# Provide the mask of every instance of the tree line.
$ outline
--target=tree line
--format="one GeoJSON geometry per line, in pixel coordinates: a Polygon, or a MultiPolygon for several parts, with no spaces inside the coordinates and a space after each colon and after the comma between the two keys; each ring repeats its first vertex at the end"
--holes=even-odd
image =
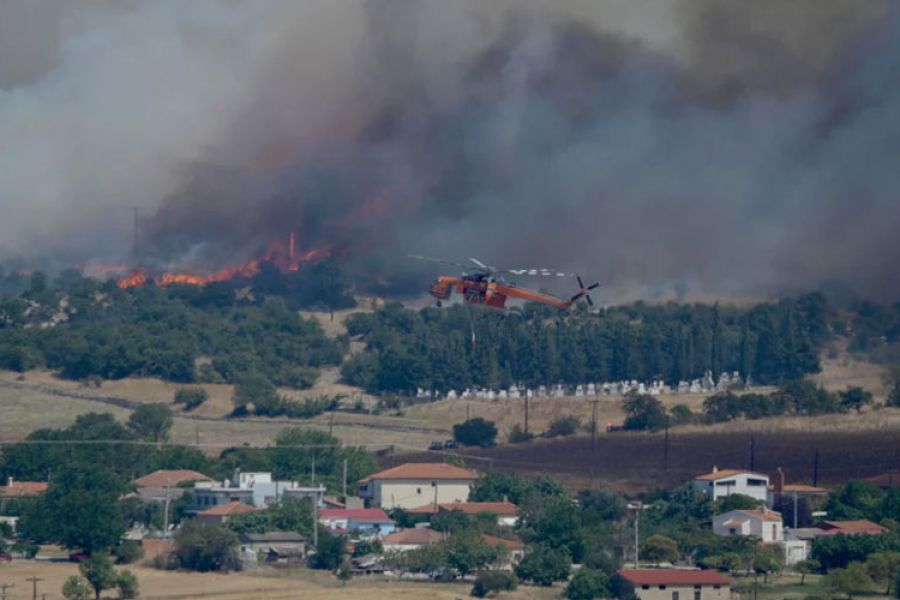
{"type": "Polygon", "coordinates": [[[531,386],[561,382],[574,385],[589,382],[662,379],[670,383],[699,378],[709,371],[714,374],[736,371],[764,385],[794,379],[819,371],[819,350],[830,335],[828,304],[822,294],[810,294],[774,303],[763,303],[750,308],[676,304],[649,305],[644,302],[563,316],[544,307],[528,305],[500,320],[495,312],[458,305],[442,310],[431,308],[414,311],[392,303],[373,313],[355,315],[347,320],[348,334],[365,341],[366,350],[343,364],[344,379],[374,392],[412,393],[418,388],[442,391],[478,386],[496,388],[521,383],[531,386]]]}

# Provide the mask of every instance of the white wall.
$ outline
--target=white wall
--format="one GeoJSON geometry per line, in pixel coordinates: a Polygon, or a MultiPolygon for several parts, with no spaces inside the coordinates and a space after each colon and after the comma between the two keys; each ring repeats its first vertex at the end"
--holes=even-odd
{"type": "Polygon", "coordinates": [[[451,480],[406,480],[398,481],[394,480],[380,481],[375,480],[374,484],[373,505],[389,510],[395,508],[416,508],[437,501],[438,503],[463,502],[468,501],[471,481],[451,480]]]}

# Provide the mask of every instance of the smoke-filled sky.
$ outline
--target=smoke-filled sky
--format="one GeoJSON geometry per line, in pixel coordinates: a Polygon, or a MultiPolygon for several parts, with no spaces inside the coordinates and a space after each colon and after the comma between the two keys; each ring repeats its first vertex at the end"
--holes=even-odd
{"type": "Polygon", "coordinates": [[[409,269],[407,252],[458,259],[473,255],[498,266],[573,269],[614,289],[653,294],[685,289],[720,294],[770,294],[844,282],[862,294],[900,300],[900,12],[890,0],[760,0],[742,3],[707,0],[253,0],[4,0],[0,5],[0,259],[81,263],[129,259],[133,207],[141,207],[141,261],[150,264],[212,268],[233,263],[295,230],[303,246],[334,244],[359,268],[386,276],[409,269]]]}

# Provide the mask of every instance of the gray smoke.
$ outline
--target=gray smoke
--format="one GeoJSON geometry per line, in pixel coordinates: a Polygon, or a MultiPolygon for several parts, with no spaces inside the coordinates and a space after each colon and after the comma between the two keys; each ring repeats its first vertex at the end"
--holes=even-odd
{"type": "Polygon", "coordinates": [[[865,294],[898,299],[900,171],[896,166],[900,129],[900,15],[887,0],[818,0],[729,3],[706,1],[411,0],[210,0],[141,2],[12,0],[0,6],[0,253],[32,259],[120,260],[129,253],[131,206],[142,207],[141,260],[149,264],[216,267],[245,258],[295,230],[302,246],[333,245],[360,270],[390,279],[411,267],[401,259],[408,251],[457,259],[473,255],[499,266],[561,268],[578,271],[615,289],[654,295],[689,290],[728,295],[781,293],[841,281],[865,294]]]}

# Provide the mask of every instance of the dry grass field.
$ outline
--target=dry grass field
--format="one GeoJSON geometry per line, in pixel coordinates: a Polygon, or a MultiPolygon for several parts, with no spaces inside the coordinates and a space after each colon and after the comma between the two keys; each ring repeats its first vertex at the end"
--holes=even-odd
{"type": "MultiPolygon", "coordinates": [[[[306,421],[277,418],[225,419],[231,410],[232,385],[203,384],[211,399],[189,414],[172,405],[177,412],[172,438],[177,443],[198,444],[214,453],[224,447],[240,444],[259,446],[270,444],[287,427],[304,427],[331,431],[344,442],[376,449],[393,446],[398,452],[426,449],[431,441],[449,439],[453,425],[471,417],[481,417],[496,422],[501,442],[515,424],[524,424],[524,399],[442,401],[406,407],[401,414],[361,414],[341,412],[323,415],[306,421]]],[[[23,376],[10,372],[0,372],[0,440],[20,439],[36,428],[67,426],[80,414],[92,411],[111,412],[124,421],[131,407],[141,403],[159,402],[171,404],[174,392],[181,386],[154,379],[138,378],[104,382],[98,387],[58,379],[47,371],[32,371],[23,376]]],[[[683,432],[794,431],[843,431],[866,430],[882,431],[900,429],[900,412],[889,410],[867,410],[861,414],[829,415],[818,417],[783,417],[681,428],[683,432]]],[[[851,385],[859,385],[873,392],[879,401],[884,397],[881,366],[852,359],[840,346],[836,357],[822,359],[823,370],[814,379],[830,390],[842,390],[851,385]]],[[[540,398],[529,402],[529,430],[536,433],[544,431],[553,419],[574,414],[586,427],[591,420],[592,406],[591,398],[540,398]]],[[[325,369],[313,389],[302,391],[281,391],[292,398],[340,394],[346,396],[345,407],[361,399],[366,406],[374,405],[374,399],[355,388],[340,383],[338,369],[325,369]]],[[[600,397],[597,402],[597,421],[602,430],[607,423],[621,423],[624,417],[619,397],[600,397]]],[[[698,413],[706,396],[702,394],[660,396],[660,400],[668,407],[683,403],[698,413]]],[[[352,311],[335,313],[334,323],[327,314],[313,313],[334,336],[343,333],[343,322],[352,311]]],[[[761,392],[769,392],[769,388],[756,388],[761,392]]]]}
{"type": "MultiPolygon", "coordinates": [[[[196,600],[210,598],[222,598],[230,600],[291,600],[298,598],[317,600],[339,600],[363,597],[367,600],[416,600],[420,599],[449,600],[468,596],[471,583],[440,584],[386,581],[373,578],[356,578],[344,585],[329,574],[300,569],[288,573],[271,570],[263,570],[257,573],[207,574],[163,571],[142,567],[128,567],[138,576],[141,600],[196,600]]],[[[0,566],[0,583],[10,583],[16,585],[6,593],[9,600],[31,598],[32,584],[25,579],[36,576],[45,580],[38,583],[38,598],[44,592],[48,599],[60,598],[62,585],[67,578],[78,573],[77,565],[70,563],[50,563],[30,561],[15,561],[10,564],[0,566]]],[[[511,600],[530,598],[559,598],[559,587],[550,589],[522,588],[518,592],[502,595],[511,600]]],[[[103,598],[117,597],[112,589],[104,593],[103,598]]]]}

